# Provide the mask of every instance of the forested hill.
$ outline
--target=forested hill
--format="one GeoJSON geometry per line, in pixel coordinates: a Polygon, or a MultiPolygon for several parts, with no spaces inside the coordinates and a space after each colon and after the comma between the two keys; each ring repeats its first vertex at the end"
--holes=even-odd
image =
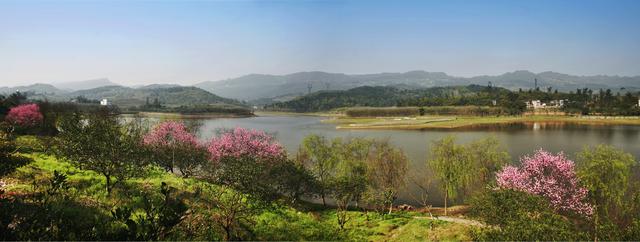
{"type": "Polygon", "coordinates": [[[401,106],[424,104],[439,105],[490,105],[493,96],[511,92],[503,88],[489,88],[485,86],[475,85],[463,86],[437,87],[418,89],[404,89],[386,86],[378,86],[374,87],[368,86],[359,87],[343,91],[321,91],[309,94],[289,101],[276,103],[267,106],[264,108],[275,110],[303,112],[307,112],[324,111],[342,107],[378,107],[401,106]]]}
{"type": "Polygon", "coordinates": [[[67,97],[83,97],[92,100],[96,100],[107,99],[115,105],[123,107],[140,106],[147,104],[147,102],[153,103],[157,101],[164,106],[172,107],[181,106],[209,105],[216,104],[241,105],[241,103],[235,100],[220,97],[216,95],[196,87],[187,87],[179,86],[164,88],[132,88],[120,86],[106,86],[69,93],[67,97]]]}

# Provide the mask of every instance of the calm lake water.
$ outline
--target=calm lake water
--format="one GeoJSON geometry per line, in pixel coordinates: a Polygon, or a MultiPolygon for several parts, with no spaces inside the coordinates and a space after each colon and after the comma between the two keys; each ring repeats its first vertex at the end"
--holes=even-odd
{"type": "MultiPolygon", "coordinates": [[[[465,143],[490,136],[495,136],[502,144],[510,154],[513,161],[517,162],[520,157],[541,148],[553,152],[563,152],[571,158],[575,158],[575,153],[581,150],[587,145],[608,144],[624,150],[632,154],[636,157],[640,157],[640,126],[581,125],[573,124],[551,124],[539,123],[506,125],[483,127],[470,130],[428,130],[422,131],[400,130],[337,130],[333,124],[325,124],[320,122],[325,117],[305,116],[260,116],[247,118],[228,118],[206,119],[202,120],[199,135],[202,140],[209,140],[219,129],[240,127],[263,130],[274,135],[279,142],[284,145],[289,154],[295,154],[303,138],[310,134],[319,134],[329,138],[338,137],[361,137],[381,139],[388,139],[396,146],[402,149],[411,160],[409,171],[424,170],[430,143],[449,135],[457,136],[458,142],[465,143]]],[[[429,196],[432,203],[436,206],[442,204],[441,195],[434,182],[429,196]]],[[[409,193],[418,191],[410,184],[400,198],[398,202],[415,203],[409,193]]]]}

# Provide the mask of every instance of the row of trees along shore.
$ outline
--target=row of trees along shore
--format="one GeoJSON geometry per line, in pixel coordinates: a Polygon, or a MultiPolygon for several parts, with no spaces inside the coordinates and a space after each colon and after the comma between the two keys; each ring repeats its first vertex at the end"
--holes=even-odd
{"type": "Polygon", "coordinates": [[[311,112],[326,111],[343,108],[359,108],[350,112],[352,116],[418,115],[431,114],[484,115],[518,115],[527,111],[526,101],[539,100],[545,103],[563,100],[564,106],[552,110],[569,114],[600,115],[640,115],[640,108],[638,104],[640,93],[623,90],[615,92],[610,89],[602,90],[594,90],[587,88],[566,92],[561,92],[554,88],[521,90],[514,91],[503,88],[490,86],[471,85],[467,86],[438,87],[418,89],[401,89],[393,87],[360,87],[342,91],[322,91],[303,96],[289,101],[275,103],[266,106],[267,109],[300,112],[311,112]],[[384,109],[367,109],[362,107],[397,107],[398,110],[384,109]]]}
{"type": "MultiPolygon", "coordinates": [[[[465,144],[458,143],[453,136],[432,143],[429,158],[414,169],[409,170],[410,161],[401,149],[392,146],[388,140],[327,138],[319,135],[306,136],[295,156],[290,157],[274,137],[262,131],[239,128],[221,131],[205,144],[198,140],[194,129],[175,121],[163,122],[150,128],[143,120],[122,120],[105,109],[97,112],[61,112],[55,115],[55,131],[37,137],[48,147],[43,151],[71,164],[75,172],[67,173],[57,170],[40,186],[33,185],[35,197],[0,191],[0,228],[3,240],[155,240],[204,238],[222,240],[260,239],[252,227],[258,214],[282,206],[302,208],[311,200],[318,198],[326,209],[335,209],[337,231],[346,231],[355,211],[380,214],[392,214],[399,195],[411,183],[420,188],[413,196],[423,198],[432,195],[428,183],[435,181],[440,184],[446,215],[449,203],[470,205],[470,217],[488,225],[471,231],[471,238],[477,240],[632,240],[640,238],[640,191],[638,183],[639,164],[631,155],[610,146],[587,147],[577,155],[577,163],[562,154],[539,150],[512,165],[508,154],[495,138],[488,138],[465,144]],[[80,184],[70,184],[67,177],[81,171],[91,171],[103,177],[106,200],[135,194],[136,190],[130,181],[153,174],[174,173],[196,183],[189,193],[180,195],[175,188],[163,181],[158,192],[146,194],[138,201],[110,203],[110,215],[96,212],[76,194],[78,190],[89,189],[80,184]],[[72,205],[84,210],[73,210],[72,205]]],[[[16,146],[15,136],[41,131],[41,123],[51,117],[36,104],[23,103],[10,107],[3,116],[0,152],[3,178],[31,161],[16,146]]],[[[337,232],[335,239],[348,239],[344,233],[337,232]]],[[[429,200],[417,199],[426,206],[429,200]]]]}

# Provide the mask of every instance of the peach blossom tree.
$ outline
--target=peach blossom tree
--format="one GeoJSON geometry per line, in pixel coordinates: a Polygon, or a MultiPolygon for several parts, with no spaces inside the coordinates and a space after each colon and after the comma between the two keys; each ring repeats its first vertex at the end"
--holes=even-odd
{"type": "Polygon", "coordinates": [[[511,189],[541,196],[547,199],[555,210],[561,212],[572,212],[580,215],[589,216],[593,213],[593,207],[587,201],[588,190],[580,185],[576,175],[574,162],[566,158],[563,153],[553,154],[541,149],[531,156],[525,156],[521,158],[521,167],[510,166],[504,167],[501,171],[497,173],[497,186],[503,189],[511,189]]]}
{"type": "Polygon", "coordinates": [[[226,157],[230,157],[239,158],[245,156],[253,158],[262,162],[271,162],[284,159],[286,156],[284,149],[273,137],[262,131],[251,129],[247,129],[236,127],[235,129],[225,132],[219,136],[212,138],[209,144],[208,149],[210,155],[210,159],[215,163],[226,157]]]}
{"type": "Polygon", "coordinates": [[[183,123],[172,121],[168,121],[159,124],[143,137],[143,144],[152,149],[154,162],[167,170],[173,172],[175,166],[185,176],[190,176],[206,161],[207,157],[205,146],[199,142],[196,136],[188,131],[186,127],[183,123]]]}
{"type": "Polygon", "coordinates": [[[5,118],[6,121],[10,124],[21,127],[32,127],[42,122],[43,116],[37,104],[21,104],[23,105],[16,106],[10,109],[10,110],[5,118]]]}

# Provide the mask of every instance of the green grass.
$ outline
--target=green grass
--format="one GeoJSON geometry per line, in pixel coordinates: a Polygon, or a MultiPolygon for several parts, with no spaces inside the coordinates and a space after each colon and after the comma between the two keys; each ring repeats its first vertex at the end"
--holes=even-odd
{"type": "Polygon", "coordinates": [[[157,168],[152,169],[145,173],[143,177],[134,178],[126,181],[120,186],[115,187],[112,195],[108,197],[105,186],[106,182],[104,176],[93,171],[79,169],[70,163],[58,160],[53,156],[47,155],[40,153],[31,153],[22,155],[24,156],[33,159],[33,162],[25,166],[19,168],[9,177],[10,185],[7,190],[17,192],[29,192],[33,191],[33,180],[38,184],[43,184],[51,177],[54,171],[58,171],[67,175],[67,179],[73,193],[83,200],[87,200],[100,203],[105,207],[113,206],[137,200],[139,200],[143,192],[150,192],[158,189],[161,183],[164,182],[180,191],[181,193],[192,192],[197,181],[190,179],[181,178],[157,168]],[[131,190],[136,191],[132,195],[131,190]]]}
{"type": "MultiPolygon", "coordinates": [[[[381,214],[373,212],[348,211],[349,220],[345,226],[345,234],[348,239],[358,241],[437,241],[441,240],[454,241],[458,241],[469,240],[468,234],[473,228],[469,226],[452,223],[439,220],[423,219],[414,218],[424,216],[424,214],[416,212],[395,212],[391,214],[381,214]]],[[[337,224],[336,210],[328,210],[320,212],[319,216],[322,220],[337,224]]]]}
{"type": "Polygon", "coordinates": [[[471,239],[468,234],[473,228],[463,225],[428,219],[413,219],[393,235],[391,241],[467,241],[471,239]]]}

